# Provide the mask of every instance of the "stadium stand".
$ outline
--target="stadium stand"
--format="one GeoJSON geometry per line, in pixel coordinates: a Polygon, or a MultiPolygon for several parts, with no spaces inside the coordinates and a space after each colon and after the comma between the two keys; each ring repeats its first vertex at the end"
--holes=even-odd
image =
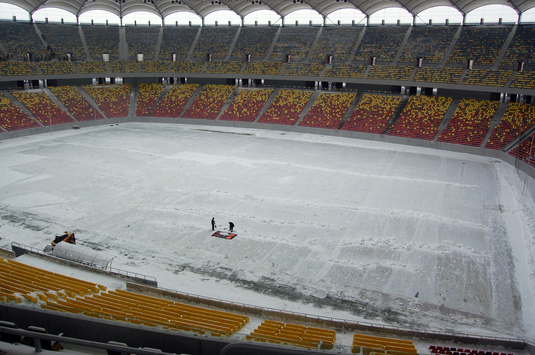
{"type": "Polygon", "coordinates": [[[153,110],[151,115],[157,117],[178,117],[193,94],[199,85],[196,84],[184,84],[180,85],[173,85],[169,90],[163,99],[159,101],[153,110]]]}
{"type": "Polygon", "coordinates": [[[48,87],[51,91],[65,106],[74,117],[79,121],[84,121],[98,119],[103,119],[102,115],[95,109],[90,105],[77,88],[73,86],[59,86],[55,87],[48,87]]]}
{"type": "Polygon", "coordinates": [[[425,67],[417,68],[415,73],[411,81],[424,82],[444,83],[449,84],[458,84],[462,76],[464,69],[460,68],[453,68],[447,67],[441,68],[425,67]]]}
{"type": "Polygon", "coordinates": [[[41,70],[45,75],[55,75],[74,74],[76,73],[73,62],[68,61],[51,61],[47,62],[38,62],[37,64],[41,70]]]}
{"type": "Polygon", "coordinates": [[[511,88],[526,89],[535,89],[535,74],[534,70],[529,72],[516,72],[513,80],[510,86],[511,88]]]}
{"type": "Polygon", "coordinates": [[[281,344],[286,344],[309,349],[333,349],[336,338],[336,331],[319,328],[268,320],[266,320],[250,333],[246,338],[248,340],[281,344]]]}
{"type": "Polygon", "coordinates": [[[163,91],[165,87],[165,84],[151,83],[142,83],[138,85],[138,93],[136,111],[136,116],[145,116],[149,113],[150,109],[154,106],[159,96],[163,91]]]}
{"type": "Polygon", "coordinates": [[[513,26],[464,26],[461,32],[460,38],[458,39],[448,60],[448,63],[456,63],[465,64],[467,59],[474,59],[474,63],[480,65],[485,65],[489,66],[494,64],[512,27],[513,26]]]}
{"type": "Polygon", "coordinates": [[[364,94],[349,119],[344,124],[340,130],[352,131],[356,131],[369,133],[380,134],[384,133],[396,109],[401,101],[401,97],[399,96],[364,94]]]}
{"type": "Polygon", "coordinates": [[[162,41],[159,56],[160,59],[172,60],[172,54],[176,54],[176,59],[186,59],[197,33],[199,29],[197,28],[189,28],[164,26],[163,29],[162,41]]]}
{"type": "Polygon", "coordinates": [[[171,73],[201,73],[202,67],[203,69],[204,62],[179,61],[174,61],[176,62],[172,62],[170,70],[171,73]]]}
{"type": "Polygon", "coordinates": [[[0,62],[0,75],[5,76],[26,76],[39,75],[34,63],[24,62],[20,62],[6,61],[4,62],[0,62]]]}
{"type": "Polygon", "coordinates": [[[109,61],[109,65],[111,73],[136,73],[138,72],[139,62],[132,60],[121,60],[117,61],[109,61]]]}
{"type": "Polygon", "coordinates": [[[160,31],[160,27],[147,27],[125,26],[126,40],[128,47],[128,58],[136,61],[138,53],[143,53],[145,59],[154,59],[156,55],[156,47],[160,31]]]}
{"type": "Polygon", "coordinates": [[[141,67],[140,71],[143,73],[166,73],[169,71],[170,61],[163,60],[153,61],[145,61],[145,60],[141,62],[141,67]]]}
{"type": "Polygon", "coordinates": [[[485,148],[497,150],[501,149],[518,137],[528,129],[535,124],[535,106],[523,103],[509,103],[509,104],[504,114],[499,123],[494,129],[488,141],[485,146],[485,148]]]}
{"type": "Polygon", "coordinates": [[[535,25],[531,24],[522,24],[517,27],[513,40],[509,46],[505,55],[501,62],[501,65],[511,68],[518,60],[524,61],[526,65],[532,67],[535,63],[535,25]]]}
{"type": "Polygon", "coordinates": [[[119,53],[119,26],[87,26],[83,25],[81,26],[90,55],[93,60],[102,60],[102,53],[107,53],[110,55],[110,59],[118,59],[119,53]]]}
{"type": "Polygon", "coordinates": [[[394,80],[407,81],[410,77],[415,68],[411,66],[392,66],[372,65],[369,70],[366,77],[367,79],[388,80],[394,80]]]}
{"type": "Polygon", "coordinates": [[[267,75],[279,75],[284,64],[280,62],[248,62],[243,70],[243,74],[267,75]]]}
{"type": "Polygon", "coordinates": [[[458,353],[455,355],[515,355],[511,353],[489,351],[487,350],[481,350],[461,348],[441,346],[430,345],[428,349],[432,354],[444,354],[453,355],[454,353],[458,353]]]}
{"type": "Polygon", "coordinates": [[[343,122],[343,118],[352,102],[356,98],[356,93],[324,93],[322,92],[315,101],[310,109],[299,123],[299,126],[333,129],[337,129],[343,122]]]}
{"type": "Polygon", "coordinates": [[[12,95],[28,109],[35,118],[45,126],[74,122],[72,118],[68,116],[68,114],[59,108],[57,104],[51,100],[49,96],[44,91],[38,90],[40,91],[19,91],[11,92],[12,95]]]}
{"type": "Polygon", "coordinates": [[[124,117],[128,116],[130,100],[131,84],[124,84],[122,85],[98,86],[82,86],[92,98],[106,116],[111,118],[116,117],[124,117]]]}
{"type": "Polygon", "coordinates": [[[362,30],[362,27],[353,27],[346,26],[342,27],[324,27],[321,35],[310,58],[313,60],[325,60],[327,55],[333,55],[333,61],[348,61],[352,50],[362,30]]]}
{"type": "Polygon", "coordinates": [[[212,59],[224,59],[228,52],[238,29],[238,27],[203,27],[196,46],[192,54],[192,58],[200,58],[204,59],[209,52],[212,56],[212,59]]]}
{"type": "Polygon", "coordinates": [[[76,66],[80,74],[88,74],[107,73],[108,71],[107,67],[105,62],[101,61],[89,60],[91,61],[78,62],[77,61],[76,66]]]}
{"type": "Polygon", "coordinates": [[[215,61],[213,62],[208,62],[204,70],[204,73],[213,74],[226,74],[224,73],[233,74],[237,74],[240,72],[243,62],[233,61],[226,62],[220,61],[215,61]]]}
{"type": "Polygon", "coordinates": [[[238,60],[243,60],[248,53],[252,59],[264,59],[272,43],[277,31],[277,27],[242,27],[240,34],[234,48],[231,58],[238,60]]]}
{"type": "Polygon", "coordinates": [[[521,160],[534,167],[535,167],[535,147],[534,149],[535,141],[535,134],[532,134],[531,136],[524,140],[521,144],[510,151],[509,154],[521,160]]]}
{"type": "Polygon", "coordinates": [[[315,77],[320,75],[323,68],[323,64],[319,63],[288,63],[283,67],[282,75],[306,76],[311,76],[315,77]]]}
{"type": "Polygon", "coordinates": [[[399,117],[387,134],[400,137],[412,138],[417,139],[432,140],[438,131],[438,128],[452,100],[451,98],[447,97],[411,96],[408,103],[399,117]]]}
{"type": "Polygon", "coordinates": [[[254,122],[273,91],[273,89],[241,89],[236,97],[228,108],[223,113],[219,118],[219,120],[248,122],[254,122]]]}
{"type": "Polygon", "coordinates": [[[447,127],[439,136],[438,141],[442,142],[480,147],[490,127],[490,123],[495,113],[498,108],[499,102],[494,101],[467,99],[462,99],[456,109],[456,110],[447,127]]]}
{"type": "Polygon", "coordinates": [[[318,31],[318,27],[282,27],[281,31],[270,56],[271,59],[284,60],[286,55],[290,55],[292,61],[303,61],[306,57],[312,45],[318,31]]]}
{"type": "Polygon", "coordinates": [[[402,51],[399,60],[402,63],[415,63],[418,58],[424,58],[424,62],[436,64],[440,63],[448,48],[459,26],[419,26],[417,27],[413,27],[407,42],[402,51]]]}
{"type": "Polygon", "coordinates": [[[0,21],[0,41],[5,48],[7,52],[13,59],[26,60],[29,53],[33,53],[34,57],[38,60],[44,60],[47,56],[47,51],[32,24],[28,23],[10,22],[6,22],[0,21]]]}
{"type": "Polygon", "coordinates": [[[412,341],[374,336],[361,334],[353,334],[352,353],[361,353],[365,355],[376,353],[380,353],[392,355],[407,355],[412,354],[417,355],[418,353],[412,341]]]}
{"type": "Polygon", "coordinates": [[[79,34],[78,26],[74,25],[39,24],[38,27],[42,34],[45,38],[52,51],[56,54],[56,59],[60,55],[64,60],[69,53],[75,56],[71,59],[82,60],[86,59],[85,51],[79,34]]]}
{"type": "Polygon", "coordinates": [[[513,70],[502,70],[480,69],[472,69],[467,71],[463,80],[462,84],[467,85],[474,85],[493,86],[502,87],[506,84],[513,74],[513,70]]]}
{"type": "Polygon", "coordinates": [[[331,68],[326,68],[323,73],[323,77],[353,78],[358,79],[362,79],[366,69],[366,65],[344,64],[333,64],[331,68]]]}
{"type": "Polygon", "coordinates": [[[311,97],[313,93],[312,91],[290,90],[282,89],[279,92],[266,112],[261,117],[258,122],[263,123],[290,125],[294,125],[299,118],[300,114],[311,97]]]}
{"type": "Polygon", "coordinates": [[[209,119],[215,119],[220,112],[224,104],[235,89],[235,86],[229,85],[215,85],[209,84],[204,86],[192,104],[181,117],[186,118],[209,119]]]}
{"type": "Polygon", "coordinates": [[[32,118],[23,112],[12,102],[2,93],[0,93],[0,124],[5,130],[9,131],[13,131],[37,127],[42,126],[32,118]]]}
{"type": "Polygon", "coordinates": [[[379,27],[368,27],[353,60],[368,61],[373,56],[377,57],[377,61],[385,61],[389,62],[393,60],[396,54],[408,28],[405,26],[383,26],[379,27]]]}

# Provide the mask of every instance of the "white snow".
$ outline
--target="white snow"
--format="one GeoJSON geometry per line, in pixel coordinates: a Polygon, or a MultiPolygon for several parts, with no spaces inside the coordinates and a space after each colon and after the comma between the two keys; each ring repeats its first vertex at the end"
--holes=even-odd
{"type": "MultiPolygon", "coordinates": [[[[235,302],[302,313],[427,330],[535,339],[535,233],[533,200],[522,192],[523,183],[510,165],[496,159],[437,150],[335,137],[253,129],[146,123],[131,123],[63,131],[0,141],[0,225],[0,246],[9,249],[12,241],[43,249],[58,233],[75,231],[78,244],[115,256],[113,267],[157,277],[159,287],[235,302]],[[210,221],[214,217],[220,231],[234,221],[238,235],[233,241],[212,237],[210,221]]],[[[124,282],[23,255],[20,261],[122,289],[124,282]]]]}

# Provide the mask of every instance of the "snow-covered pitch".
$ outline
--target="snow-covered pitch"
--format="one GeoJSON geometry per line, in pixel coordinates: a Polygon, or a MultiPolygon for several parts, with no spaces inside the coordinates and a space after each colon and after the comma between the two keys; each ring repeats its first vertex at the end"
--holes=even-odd
{"type": "Polygon", "coordinates": [[[241,128],[147,123],[128,123],[57,132],[0,141],[0,246],[8,249],[12,241],[43,249],[58,232],[75,232],[78,244],[116,256],[113,267],[155,276],[161,287],[225,300],[304,313],[431,330],[450,331],[535,339],[534,204],[512,166],[497,159],[421,148],[337,137],[241,128]],[[228,221],[235,222],[237,237],[231,240],[213,237],[210,222],[213,216],[219,228],[228,228],[228,221]]]}

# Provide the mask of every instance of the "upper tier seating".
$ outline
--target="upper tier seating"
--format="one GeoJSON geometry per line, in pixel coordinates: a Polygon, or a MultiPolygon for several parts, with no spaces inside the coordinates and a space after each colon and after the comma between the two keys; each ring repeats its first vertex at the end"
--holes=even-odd
{"type": "Polygon", "coordinates": [[[126,40],[128,47],[128,58],[133,60],[137,59],[137,53],[143,53],[145,59],[154,59],[156,55],[156,47],[160,31],[160,27],[135,27],[129,26],[125,28],[126,36],[126,40]]]}
{"type": "Polygon", "coordinates": [[[254,122],[273,91],[273,89],[241,89],[231,104],[220,117],[219,120],[250,122],[254,122]]]}
{"type": "Polygon", "coordinates": [[[298,120],[300,115],[313,93],[312,91],[291,90],[281,89],[267,111],[263,114],[258,122],[263,123],[267,123],[289,125],[294,125],[298,120]]]}
{"type": "Polygon", "coordinates": [[[521,135],[535,123],[535,106],[529,104],[519,103],[509,103],[505,113],[499,123],[494,129],[485,147],[485,148],[498,150],[503,148],[513,140],[521,135]]]}
{"type": "Polygon", "coordinates": [[[172,27],[164,26],[163,29],[162,41],[160,50],[159,59],[172,60],[171,55],[176,54],[177,59],[186,59],[189,51],[197,33],[200,28],[180,27],[172,27]]]}
{"type": "Polygon", "coordinates": [[[103,119],[102,115],[94,108],[90,105],[80,92],[75,86],[60,86],[56,87],[48,87],[51,91],[66,107],[69,111],[78,121],[82,121],[98,119],[103,119]]]}
{"type": "Polygon", "coordinates": [[[475,85],[492,86],[503,87],[511,77],[514,71],[510,70],[501,70],[479,69],[472,69],[467,71],[463,79],[462,84],[469,85],[475,85]]]}
{"type": "Polygon", "coordinates": [[[208,53],[212,54],[212,59],[224,59],[228,52],[238,29],[238,27],[203,27],[196,46],[191,57],[205,59],[208,53]]]}
{"type": "Polygon", "coordinates": [[[203,73],[214,74],[237,74],[240,72],[243,62],[235,61],[224,62],[222,61],[215,61],[207,63],[203,73]]]}
{"type": "Polygon", "coordinates": [[[411,66],[389,66],[375,65],[370,67],[366,77],[367,79],[388,80],[398,80],[407,81],[410,77],[415,68],[411,66]]]}
{"type": "Polygon", "coordinates": [[[139,62],[132,60],[121,60],[117,61],[110,61],[109,63],[110,71],[113,73],[137,73],[138,71],[139,66],[139,62]]]}
{"type": "Polygon", "coordinates": [[[172,62],[170,70],[171,73],[201,73],[202,67],[203,69],[204,62],[178,61],[174,61],[176,62],[172,62]]]}
{"type": "Polygon", "coordinates": [[[147,115],[149,111],[155,104],[159,96],[163,91],[165,87],[165,84],[153,83],[141,83],[138,87],[138,93],[136,111],[136,116],[143,116],[147,115]]]}
{"type": "Polygon", "coordinates": [[[24,62],[15,62],[10,61],[6,62],[0,62],[0,76],[25,76],[40,75],[35,66],[34,63],[24,62]]]}
{"type": "Polygon", "coordinates": [[[67,113],[60,109],[56,103],[52,101],[46,93],[42,91],[16,91],[11,94],[28,109],[36,119],[40,121],[45,126],[74,122],[72,118],[67,113]]]}
{"type": "Polygon", "coordinates": [[[283,69],[282,74],[283,75],[307,76],[311,76],[316,77],[320,75],[323,68],[323,64],[319,63],[287,63],[283,69]]]}
{"type": "Polygon", "coordinates": [[[303,61],[306,57],[312,45],[318,31],[318,27],[282,27],[279,36],[271,54],[269,58],[283,60],[287,54],[291,56],[291,61],[303,61]]]}
{"type": "Polygon", "coordinates": [[[303,348],[312,349],[333,349],[336,338],[336,331],[325,329],[294,324],[285,323],[276,321],[266,320],[245,338],[248,340],[253,340],[263,342],[292,345],[303,348]]]}
{"type": "Polygon", "coordinates": [[[438,141],[443,142],[479,147],[482,143],[490,127],[490,123],[498,107],[499,102],[494,101],[467,99],[462,99],[457,108],[446,129],[441,132],[438,141]]]}
{"type": "Polygon", "coordinates": [[[182,116],[184,118],[211,119],[215,119],[221,111],[223,106],[235,89],[235,86],[229,85],[214,85],[210,84],[204,86],[191,105],[182,116]]]}
{"type": "Polygon", "coordinates": [[[41,70],[45,75],[55,75],[72,74],[76,73],[73,62],[67,61],[53,61],[49,62],[38,62],[37,64],[41,70]]]}
{"type": "Polygon", "coordinates": [[[311,57],[312,60],[325,60],[327,55],[332,55],[334,61],[346,61],[350,59],[349,57],[363,28],[364,27],[343,26],[345,27],[324,27],[321,36],[318,41],[311,57]]]}
{"type": "Polygon", "coordinates": [[[173,85],[161,101],[160,100],[153,110],[151,116],[158,117],[178,117],[181,113],[189,100],[197,88],[199,84],[183,84],[179,85],[173,85]]]}
{"type": "Polygon", "coordinates": [[[95,60],[90,61],[78,62],[77,61],[76,66],[80,74],[102,73],[107,73],[108,71],[106,64],[106,63],[100,60],[99,61],[95,60]]]}
{"type": "Polygon", "coordinates": [[[85,51],[79,33],[79,27],[76,25],[63,25],[39,24],[38,27],[44,37],[54,53],[61,56],[66,57],[68,53],[74,54],[77,60],[82,60],[86,59],[85,51]]]}
{"type": "Polygon", "coordinates": [[[47,55],[46,49],[36,32],[33,24],[14,22],[0,22],[0,42],[2,43],[8,54],[16,59],[27,59],[27,54],[32,53],[40,60],[44,60],[47,55]]]}
{"type": "Polygon", "coordinates": [[[320,128],[337,129],[341,126],[344,117],[356,95],[355,93],[321,93],[315,101],[311,108],[299,123],[299,126],[314,127],[320,128]]]}
{"type": "Polygon", "coordinates": [[[447,97],[411,96],[403,111],[395,123],[389,131],[388,135],[411,138],[428,140],[432,140],[438,131],[438,128],[452,100],[451,98],[447,97]]]}
{"type": "Polygon", "coordinates": [[[431,63],[435,64],[440,63],[452,40],[458,28],[457,26],[419,26],[413,28],[407,42],[402,51],[399,62],[406,63],[415,63],[418,57],[424,58],[424,63],[431,63]]]}
{"type": "Polygon", "coordinates": [[[511,67],[519,60],[524,61],[526,65],[533,67],[535,64],[535,27],[533,24],[519,25],[515,33],[513,40],[510,44],[505,55],[502,60],[501,65],[511,67]]]}
{"type": "Polygon", "coordinates": [[[354,60],[368,61],[373,56],[377,57],[377,61],[392,61],[394,58],[405,35],[405,34],[409,27],[403,26],[382,26],[378,27],[368,27],[355,55],[354,60]]]}
{"type": "Polygon", "coordinates": [[[465,26],[462,30],[460,38],[458,39],[448,60],[448,63],[456,63],[465,64],[467,59],[474,59],[476,65],[485,65],[489,66],[494,64],[512,27],[513,26],[465,26]]]}
{"type": "Polygon", "coordinates": [[[279,62],[248,62],[243,70],[243,74],[271,75],[279,75],[283,65],[283,63],[279,62]]]}
{"type": "Polygon", "coordinates": [[[344,124],[340,130],[355,131],[378,134],[383,134],[387,128],[388,124],[401,100],[401,96],[378,95],[364,94],[351,116],[344,124]]]}
{"type": "Polygon", "coordinates": [[[353,334],[352,353],[361,353],[365,355],[376,353],[380,353],[390,355],[419,355],[412,341],[374,336],[361,334],[353,334]]]}
{"type": "Polygon", "coordinates": [[[509,154],[521,160],[534,167],[535,167],[535,134],[532,134],[531,136],[524,140],[521,144],[510,151],[509,154]]]}
{"type": "Polygon", "coordinates": [[[168,73],[171,62],[166,60],[150,61],[145,61],[145,60],[141,62],[141,72],[144,73],[168,73]]]}
{"type": "Polygon", "coordinates": [[[264,59],[267,54],[269,49],[278,29],[270,26],[271,27],[242,27],[240,34],[234,48],[231,58],[238,60],[244,60],[246,54],[250,54],[252,59],[264,59]]]}
{"type": "Polygon", "coordinates": [[[109,53],[111,59],[117,59],[119,55],[119,26],[85,26],[81,26],[88,49],[93,60],[102,60],[102,53],[109,53]]]}
{"type": "Polygon", "coordinates": [[[362,79],[366,69],[366,65],[344,64],[333,64],[331,68],[326,68],[323,73],[323,77],[353,78],[358,79],[362,79]]]}
{"type": "Polygon", "coordinates": [[[417,69],[411,81],[424,82],[444,83],[449,84],[458,84],[463,73],[465,69],[459,68],[453,68],[447,67],[441,68],[423,67],[417,69]]]}
{"type": "Polygon", "coordinates": [[[530,71],[532,72],[517,72],[510,86],[511,88],[526,89],[535,89],[535,71],[530,71]]]}
{"type": "Polygon", "coordinates": [[[10,100],[4,96],[4,94],[0,93],[0,124],[5,130],[9,131],[13,131],[37,127],[42,126],[32,118],[24,113],[10,100]]]}
{"type": "Polygon", "coordinates": [[[87,85],[83,87],[93,99],[103,113],[109,118],[118,117],[124,117],[128,116],[130,100],[131,85],[129,84],[120,85],[98,86],[96,87],[87,85]]]}

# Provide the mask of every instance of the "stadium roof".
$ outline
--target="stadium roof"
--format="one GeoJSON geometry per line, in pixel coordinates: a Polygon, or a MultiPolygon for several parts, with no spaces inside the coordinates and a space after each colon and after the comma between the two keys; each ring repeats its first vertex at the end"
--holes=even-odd
{"type": "Polygon", "coordinates": [[[31,14],[38,10],[46,8],[57,8],[65,10],[78,17],[85,12],[93,10],[104,10],[114,14],[121,18],[131,13],[138,12],[148,12],[163,18],[176,12],[187,12],[196,14],[202,18],[214,12],[222,10],[231,10],[243,17],[257,10],[271,10],[283,17],[297,10],[310,9],[315,10],[324,17],[338,10],[347,9],[356,9],[369,16],[377,11],[388,8],[403,8],[413,15],[417,14],[427,9],[438,6],[450,6],[465,14],[481,6],[494,4],[510,6],[519,14],[535,7],[535,0],[1,0],[25,9],[31,14]]]}

